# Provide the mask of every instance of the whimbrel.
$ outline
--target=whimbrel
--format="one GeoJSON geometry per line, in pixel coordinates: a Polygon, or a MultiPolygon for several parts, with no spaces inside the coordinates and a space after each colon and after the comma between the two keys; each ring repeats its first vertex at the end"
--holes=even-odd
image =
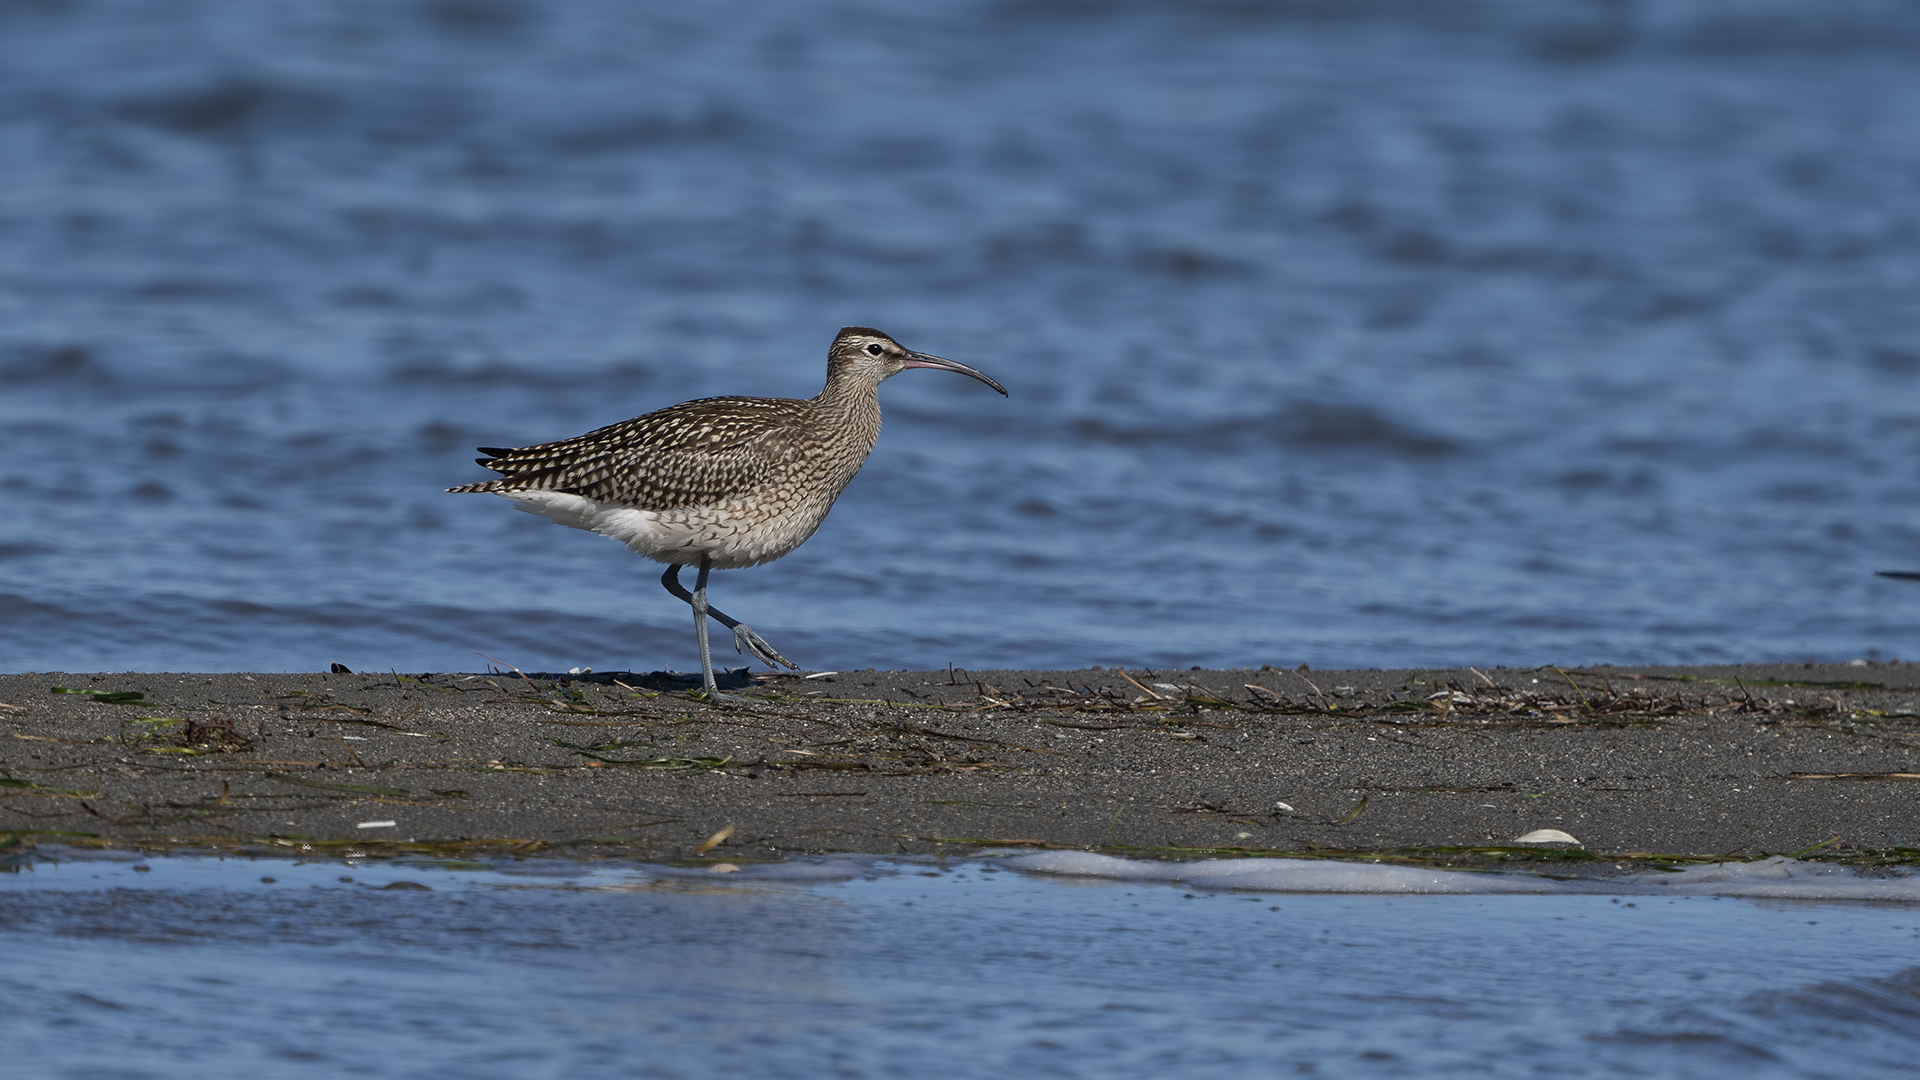
{"type": "Polygon", "coordinates": [[[705,692],[717,697],[706,622],[708,614],[733,632],[735,644],[771,666],[796,667],[751,628],[706,604],[709,571],[761,565],[791,552],[813,534],[875,445],[881,424],[878,383],[908,368],[935,368],[972,376],[1005,395],[1002,385],[965,364],[908,350],[877,329],[848,327],[841,330],[829,350],[827,382],[813,399],[719,397],[686,402],[558,442],[522,448],[481,447],[478,462],[503,477],[450,488],[451,492],[489,492],[514,500],[517,508],[571,527],[611,536],[641,555],[669,565],[660,581],[669,592],[692,607],[705,692]],[[681,566],[698,566],[696,585],[690,594],[678,580],[681,566]]]}

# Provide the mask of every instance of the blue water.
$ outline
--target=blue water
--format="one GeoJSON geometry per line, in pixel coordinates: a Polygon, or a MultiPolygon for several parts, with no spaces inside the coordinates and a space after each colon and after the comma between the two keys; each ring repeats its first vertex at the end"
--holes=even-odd
{"type": "Polygon", "coordinates": [[[1012,398],[950,375],[915,371],[887,384],[881,446],[816,538],[777,565],[719,576],[715,598],[808,668],[1718,661],[1912,655],[1920,590],[1871,571],[1920,568],[1920,9],[1894,2],[1449,3],[797,2],[791,4],[348,0],[324,4],[19,0],[0,13],[0,669],[476,669],[479,651],[525,668],[686,669],[694,663],[688,614],[618,545],[440,488],[484,477],[470,448],[553,440],[697,395],[814,393],[835,328],[866,323],[994,374],[1012,398]]]}
{"type": "Polygon", "coordinates": [[[781,866],[766,878],[628,865],[511,864],[471,873],[409,865],[156,859],[35,865],[0,877],[0,1029],[12,1075],[54,1078],[231,1077],[1084,1077],[1454,1076],[1875,1077],[1920,1073],[1920,907],[1658,896],[1330,896],[1194,891],[1139,881],[1074,885],[996,870],[992,863],[849,860],[781,866]]]}

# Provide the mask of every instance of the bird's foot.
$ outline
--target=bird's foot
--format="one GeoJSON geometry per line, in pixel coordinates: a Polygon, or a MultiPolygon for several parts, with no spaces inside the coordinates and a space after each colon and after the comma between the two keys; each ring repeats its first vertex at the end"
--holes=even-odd
{"type": "Polygon", "coordinates": [[[798,666],[782,655],[746,624],[736,624],[732,628],[737,652],[749,652],[770,668],[782,665],[791,670],[799,670],[798,666]]]}

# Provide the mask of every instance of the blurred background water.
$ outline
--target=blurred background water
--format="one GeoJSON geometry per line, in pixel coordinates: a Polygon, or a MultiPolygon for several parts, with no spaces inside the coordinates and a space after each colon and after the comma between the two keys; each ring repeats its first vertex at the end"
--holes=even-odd
{"type": "Polygon", "coordinates": [[[1588,3],[1390,0],[677,3],[347,0],[325,4],[3,0],[0,35],[0,669],[474,669],[477,649],[526,668],[685,668],[694,663],[688,613],[621,547],[442,487],[483,477],[470,448],[554,440],[693,396],[813,394],[833,331],[854,322],[982,368],[1013,391],[1004,401],[967,379],[915,371],[883,388],[888,431],[820,534],[779,564],[717,579],[716,600],[806,666],[829,667],[1677,662],[1910,655],[1920,627],[1920,590],[1870,573],[1920,566],[1920,8],[1896,2],[1588,3]]]}

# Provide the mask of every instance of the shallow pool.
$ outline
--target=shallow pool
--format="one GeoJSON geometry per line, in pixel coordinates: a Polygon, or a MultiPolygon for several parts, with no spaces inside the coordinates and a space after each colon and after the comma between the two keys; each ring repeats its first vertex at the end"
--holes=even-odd
{"type": "Polygon", "coordinates": [[[1303,894],[1016,871],[1026,857],[938,863],[845,858],[718,872],[630,863],[521,862],[463,869],[425,863],[309,863],[119,856],[27,863],[0,877],[1,1038],[12,1061],[43,1077],[258,1077],[937,1076],[1602,1075],[1898,1076],[1920,1070],[1920,907],[1898,902],[1748,899],[1624,882],[1616,894],[1303,894]]]}

